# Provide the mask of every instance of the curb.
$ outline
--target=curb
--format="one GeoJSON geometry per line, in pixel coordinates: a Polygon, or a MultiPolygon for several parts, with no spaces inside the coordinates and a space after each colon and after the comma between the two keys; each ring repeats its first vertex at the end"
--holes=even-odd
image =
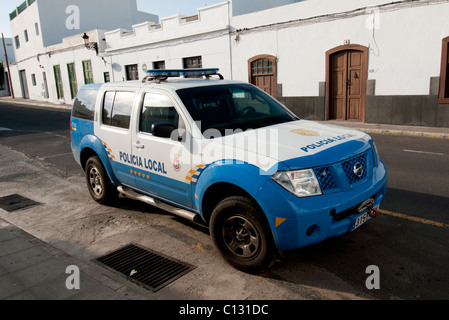
{"type": "Polygon", "coordinates": [[[378,129],[356,128],[350,128],[357,130],[370,134],[392,135],[405,136],[423,137],[430,138],[449,139],[449,133],[442,133],[426,132],[408,131],[404,130],[384,129],[378,129]]]}
{"type": "Polygon", "coordinates": [[[44,102],[33,100],[27,100],[23,99],[19,100],[15,100],[10,98],[8,99],[1,99],[0,97],[0,103],[8,103],[17,105],[28,106],[36,106],[49,108],[58,109],[71,110],[72,106],[73,105],[61,104],[56,104],[49,102],[44,102]]]}
{"type": "Polygon", "coordinates": [[[402,136],[419,137],[432,138],[445,139],[449,139],[449,128],[441,127],[428,127],[422,126],[381,124],[367,123],[359,123],[340,121],[330,120],[332,121],[317,121],[320,123],[333,125],[343,127],[348,129],[357,130],[368,134],[389,135],[402,136]]]}

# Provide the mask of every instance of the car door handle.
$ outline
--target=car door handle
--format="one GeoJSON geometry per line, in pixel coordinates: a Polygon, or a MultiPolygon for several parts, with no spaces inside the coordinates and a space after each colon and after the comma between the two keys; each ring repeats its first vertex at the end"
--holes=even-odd
{"type": "Polygon", "coordinates": [[[134,146],[138,149],[144,149],[144,145],[143,145],[139,143],[135,143],[134,146]]]}

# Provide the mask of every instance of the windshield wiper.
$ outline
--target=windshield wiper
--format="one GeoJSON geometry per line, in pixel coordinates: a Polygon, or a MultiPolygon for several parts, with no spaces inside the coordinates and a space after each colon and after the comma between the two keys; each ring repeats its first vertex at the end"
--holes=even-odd
{"type": "Polygon", "coordinates": [[[255,129],[272,125],[288,122],[295,121],[293,120],[295,119],[291,118],[286,119],[285,116],[277,116],[279,117],[268,118],[252,121],[245,123],[244,122],[245,128],[245,129],[249,129],[251,128],[255,129]]]}
{"type": "Polygon", "coordinates": [[[232,132],[227,132],[227,130],[235,130],[240,129],[244,131],[252,129],[256,129],[268,126],[282,123],[295,121],[295,118],[287,118],[283,115],[277,117],[267,118],[241,123],[232,123],[218,124],[207,126],[203,129],[203,133],[209,129],[215,129],[219,131],[223,135],[228,135],[232,132]]]}

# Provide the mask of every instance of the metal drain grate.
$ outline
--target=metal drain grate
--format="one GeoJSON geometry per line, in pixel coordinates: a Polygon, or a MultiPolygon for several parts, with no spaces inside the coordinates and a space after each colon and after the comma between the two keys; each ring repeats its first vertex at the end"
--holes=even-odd
{"type": "Polygon", "coordinates": [[[0,208],[5,210],[9,212],[12,212],[27,208],[32,206],[39,205],[41,204],[37,202],[17,194],[12,195],[0,198],[0,208]]]}
{"type": "Polygon", "coordinates": [[[94,261],[107,268],[120,273],[130,280],[154,292],[158,291],[164,287],[178,279],[195,268],[194,266],[187,264],[153,251],[134,244],[131,244],[124,247],[102,257],[95,259],[94,261]]]}

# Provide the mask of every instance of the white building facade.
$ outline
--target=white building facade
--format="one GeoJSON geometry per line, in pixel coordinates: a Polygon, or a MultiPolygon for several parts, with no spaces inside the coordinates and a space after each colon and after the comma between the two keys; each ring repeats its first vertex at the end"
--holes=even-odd
{"type": "Polygon", "coordinates": [[[179,69],[193,67],[218,67],[226,77],[232,78],[230,67],[232,63],[230,55],[229,30],[229,4],[225,2],[216,5],[200,8],[197,15],[188,17],[181,15],[175,15],[160,19],[160,24],[146,23],[134,25],[132,30],[116,29],[105,34],[107,46],[104,56],[112,66],[112,78],[117,81],[142,79],[145,75],[145,70],[162,68],[171,69],[175,68],[179,69]],[[137,71],[136,77],[130,77],[129,69],[134,67],[137,71]]]}
{"type": "Polygon", "coordinates": [[[130,28],[135,24],[147,21],[158,23],[158,16],[138,11],[136,0],[78,0],[74,1],[64,0],[26,0],[10,14],[10,22],[13,39],[16,63],[11,69],[13,88],[16,96],[31,99],[70,104],[81,85],[92,82],[103,82],[105,75],[103,71],[105,64],[100,55],[104,51],[106,46],[104,38],[105,31],[117,28],[130,28]],[[89,38],[87,47],[82,36],[86,33],[89,38]]]}
{"type": "Polygon", "coordinates": [[[348,0],[342,1],[314,0],[297,2],[274,8],[232,18],[233,36],[232,54],[233,58],[233,74],[235,78],[251,80],[249,61],[262,57],[272,62],[275,73],[267,73],[266,80],[259,74],[255,75],[256,81],[271,81],[271,92],[302,118],[322,120],[332,119],[355,120],[376,123],[439,126],[449,126],[449,89],[443,92],[448,83],[446,70],[448,62],[447,47],[449,32],[449,3],[445,1],[400,1],[392,2],[384,0],[348,0]]]}
{"type": "Polygon", "coordinates": [[[338,119],[377,123],[449,127],[449,61],[448,57],[449,35],[449,3],[445,0],[406,0],[393,2],[386,0],[292,0],[264,1],[233,0],[198,9],[198,15],[188,17],[178,15],[152,20],[146,19],[129,27],[101,28],[90,28],[88,33],[90,45],[97,44],[98,51],[86,49],[80,32],[52,46],[33,44],[33,54],[22,55],[16,50],[17,65],[12,73],[16,93],[23,91],[20,76],[25,69],[25,79],[36,77],[36,88],[29,88],[29,98],[34,99],[70,103],[76,89],[85,83],[143,79],[146,69],[204,67],[218,67],[225,78],[252,82],[277,98],[302,118],[318,120],[338,119]]]}

